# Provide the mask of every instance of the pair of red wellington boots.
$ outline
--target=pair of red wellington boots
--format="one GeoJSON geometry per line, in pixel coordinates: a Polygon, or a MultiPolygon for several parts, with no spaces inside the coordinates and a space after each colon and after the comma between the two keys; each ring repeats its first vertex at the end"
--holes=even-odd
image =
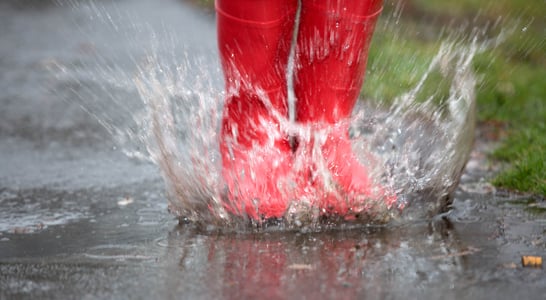
{"type": "Polygon", "coordinates": [[[228,189],[225,204],[227,210],[237,215],[247,215],[255,220],[284,217],[291,202],[309,196],[311,206],[317,207],[322,214],[343,216],[365,210],[370,199],[383,199],[389,207],[395,200],[394,196],[385,196],[383,189],[372,182],[367,170],[358,160],[352,150],[348,132],[349,120],[363,82],[369,45],[376,20],[382,9],[382,0],[302,0],[295,51],[294,90],[296,98],[296,123],[311,130],[310,139],[294,137],[299,141],[295,147],[291,145],[288,132],[287,68],[294,31],[296,13],[298,6],[298,0],[216,0],[219,49],[227,95],[222,119],[220,145],[223,168],[222,174],[228,189]],[[322,133],[319,152],[332,180],[335,184],[337,192],[316,193],[326,183],[312,175],[316,168],[312,162],[302,169],[294,170],[294,157],[299,154],[310,155],[312,146],[316,142],[313,133],[322,133]],[[306,195],[311,190],[316,191],[311,195],[306,195]]]}

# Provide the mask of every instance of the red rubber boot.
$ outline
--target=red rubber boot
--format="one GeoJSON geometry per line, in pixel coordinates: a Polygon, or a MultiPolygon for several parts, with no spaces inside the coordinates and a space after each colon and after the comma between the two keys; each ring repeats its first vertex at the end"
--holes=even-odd
{"type": "MultiPolygon", "coordinates": [[[[326,135],[320,149],[332,179],[341,193],[330,194],[317,201],[323,213],[343,215],[356,214],[371,207],[373,200],[384,200],[389,208],[396,199],[392,197],[383,197],[384,190],[373,183],[365,166],[360,163],[353,152],[348,134],[349,120],[363,83],[369,46],[377,18],[382,9],[382,0],[303,0],[296,49],[295,95],[297,99],[296,106],[296,121],[311,126],[313,131],[322,133],[326,135]]],[[[325,185],[323,181],[314,184],[325,185]]]]}
{"type": "Polygon", "coordinates": [[[291,169],[292,152],[287,135],[282,129],[281,125],[288,117],[286,71],[297,5],[297,0],[216,0],[218,41],[227,94],[223,115],[220,142],[223,170],[222,174],[227,185],[228,193],[225,206],[230,212],[240,215],[246,214],[254,219],[280,217],[284,214],[289,203],[289,198],[286,194],[287,189],[283,180],[291,169]]]}

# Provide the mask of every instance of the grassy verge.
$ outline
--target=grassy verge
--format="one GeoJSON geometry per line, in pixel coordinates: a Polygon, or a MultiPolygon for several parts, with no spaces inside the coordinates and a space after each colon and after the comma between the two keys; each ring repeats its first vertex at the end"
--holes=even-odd
{"type": "MultiPolygon", "coordinates": [[[[494,36],[503,31],[508,32],[505,41],[475,58],[475,70],[480,79],[477,89],[478,119],[481,124],[495,124],[501,138],[501,145],[492,155],[492,159],[505,163],[506,168],[491,181],[499,187],[546,196],[546,86],[546,45],[544,34],[546,26],[546,6],[540,1],[500,0],[464,0],[447,2],[442,0],[407,0],[403,1],[385,0],[385,10],[378,25],[371,50],[367,77],[363,93],[374,99],[391,99],[413,87],[425,71],[431,58],[435,54],[442,39],[448,31],[458,31],[463,27],[469,31],[476,27],[491,26],[490,35],[494,36]]],[[[191,0],[209,7],[213,6],[213,0],[191,0]]]]}
{"type": "MultiPolygon", "coordinates": [[[[378,29],[370,55],[371,67],[375,64],[387,64],[390,68],[381,68],[388,74],[373,74],[373,69],[370,71],[364,91],[370,91],[375,98],[391,98],[413,86],[424,70],[417,65],[426,64],[438,45],[439,38],[443,29],[455,31],[459,28],[499,24],[491,27],[491,35],[497,35],[502,31],[507,32],[505,41],[475,58],[474,67],[480,79],[477,89],[478,119],[481,124],[495,124],[501,139],[501,146],[493,152],[491,158],[504,163],[505,169],[492,180],[495,185],[503,188],[538,194],[546,197],[546,102],[546,44],[544,35],[546,8],[543,3],[525,2],[514,0],[464,0],[450,3],[440,0],[407,0],[402,10],[401,17],[398,21],[399,31],[394,33],[396,37],[392,39],[393,31],[378,29]],[[464,23],[471,19],[476,25],[469,26],[464,23]],[[389,78],[388,83],[381,82],[385,78],[389,78]]],[[[383,17],[387,17],[394,12],[389,10],[390,2],[386,1],[386,11],[383,17]]]]}

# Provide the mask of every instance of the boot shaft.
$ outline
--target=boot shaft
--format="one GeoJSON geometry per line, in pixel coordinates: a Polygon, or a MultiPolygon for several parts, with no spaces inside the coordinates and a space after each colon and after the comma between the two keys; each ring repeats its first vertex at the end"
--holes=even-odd
{"type": "Polygon", "coordinates": [[[257,0],[216,0],[217,18],[217,35],[220,55],[226,87],[228,93],[242,88],[247,90],[260,89],[267,91],[281,87],[286,87],[286,71],[293,33],[295,16],[297,8],[297,0],[277,0],[273,1],[257,0]]]}
{"type": "Polygon", "coordinates": [[[369,46],[377,19],[382,9],[382,1],[334,1],[304,0],[302,6],[296,48],[294,83],[297,101],[296,108],[296,120],[303,123],[314,122],[336,123],[350,116],[358,96],[364,80],[369,46]]]}

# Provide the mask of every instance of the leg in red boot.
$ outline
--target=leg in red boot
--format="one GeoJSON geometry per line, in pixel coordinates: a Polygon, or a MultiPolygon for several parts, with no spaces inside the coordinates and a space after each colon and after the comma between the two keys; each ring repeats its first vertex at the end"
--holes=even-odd
{"type": "MultiPolygon", "coordinates": [[[[366,167],[360,163],[352,150],[348,132],[350,117],[363,83],[369,47],[376,20],[382,9],[382,0],[303,0],[296,49],[295,93],[297,98],[296,109],[296,121],[310,127],[316,133],[326,135],[320,138],[316,137],[306,142],[315,143],[319,139],[323,159],[333,181],[341,189],[341,193],[335,194],[328,193],[317,203],[326,214],[339,214],[358,213],[371,207],[373,200],[383,200],[387,206],[393,205],[394,197],[383,198],[385,191],[373,182],[366,167]]],[[[328,183],[318,182],[323,185],[328,183]]]]}
{"type": "Polygon", "coordinates": [[[216,0],[218,35],[218,42],[227,95],[223,115],[220,142],[223,170],[222,174],[227,185],[228,195],[225,205],[228,210],[239,215],[246,214],[255,219],[277,217],[281,217],[285,212],[290,200],[283,180],[291,169],[292,153],[287,134],[282,129],[282,123],[288,120],[288,113],[286,71],[297,5],[297,0],[216,0]]]}

